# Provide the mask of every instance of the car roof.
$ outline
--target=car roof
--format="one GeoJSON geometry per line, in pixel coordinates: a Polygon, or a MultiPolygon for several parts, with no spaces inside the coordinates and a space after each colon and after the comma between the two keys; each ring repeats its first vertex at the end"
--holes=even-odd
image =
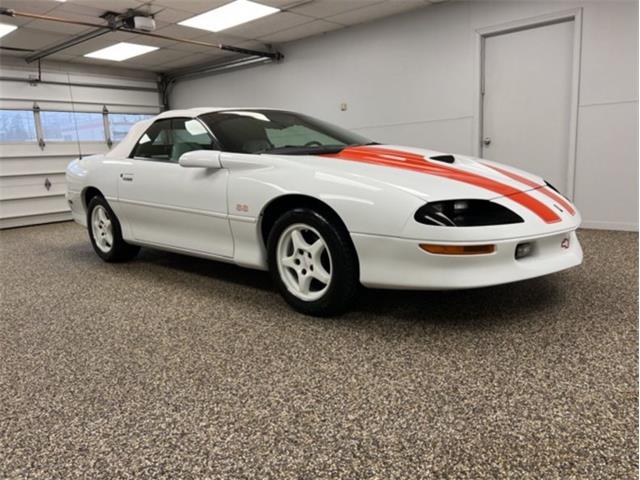
{"type": "Polygon", "coordinates": [[[236,108],[230,107],[197,107],[195,108],[170,110],[163,112],[152,118],[135,123],[130,129],[127,135],[112,149],[108,153],[104,155],[109,158],[115,158],[128,157],[139,139],[151,124],[160,119],[169,118],[194,118],[203,114],[221,111],[256,110],[277,110],[279,109],[261,108],[254,108],[240,107],[236,108]]]}
{"type": "Polygon", "coordinates": [[[278,110],[278,109],[259,107],[254,108],[242,107],[195,107],[196,108],[170,110],[165,111],[157,115],[155,119],[183,117],[196,117],[207,113],[211,113],[221,111],[248,110],[250,111],[255,110],[278,110]]]}

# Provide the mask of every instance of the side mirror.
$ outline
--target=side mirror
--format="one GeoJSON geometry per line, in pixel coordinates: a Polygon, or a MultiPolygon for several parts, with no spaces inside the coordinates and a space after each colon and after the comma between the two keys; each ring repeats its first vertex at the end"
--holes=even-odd
{"type": "Polygon", "coordinates": [[[185,153],[179,157],[179,162],[180,166],[190,168],[198,167],[199,168],[205,168],[218,169],[222,168],[220,160],[220,151],[204,150],[196,150],[185,153]]]}

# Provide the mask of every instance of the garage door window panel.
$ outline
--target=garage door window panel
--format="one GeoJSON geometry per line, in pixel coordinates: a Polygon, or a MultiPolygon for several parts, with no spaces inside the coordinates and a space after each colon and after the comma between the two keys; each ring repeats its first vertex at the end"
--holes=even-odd
{"type": "Polygon", "coordinates": [[[105,137],[103,117],[101,113],[72,112],[62,111],[42,111],[40,114],[42,125],[44,140],[47,142],[105,142],[105,137]]]}
{"type": "Polygon", "coordinates": [[[0,143],[11,143],[36,142],[37,139],[34,114],[32,110],[0,110],[0,143]]]}

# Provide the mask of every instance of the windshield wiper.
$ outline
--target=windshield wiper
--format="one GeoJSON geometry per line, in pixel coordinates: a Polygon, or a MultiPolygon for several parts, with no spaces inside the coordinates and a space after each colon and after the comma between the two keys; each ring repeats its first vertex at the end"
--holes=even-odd
{"type": "Polygon", "coordinates": [[[310,146],[286,145],[256,152],[260,154],[279,154],[296,155],[319,154],[328,154],[339,153],[344,149],[350,147],[380,145],[380,143],[371,141],[367,143],[343,145],[316,145],[310,146]]]}
{"type": "Polygon", "coordinates": [[[297,155],[309,155],[338,153],[348,146],[346,145],[330,145],[308,146],[302,146],[287,145],[270,149],[259,152],[261,154],[274,154],[297,155]]]}

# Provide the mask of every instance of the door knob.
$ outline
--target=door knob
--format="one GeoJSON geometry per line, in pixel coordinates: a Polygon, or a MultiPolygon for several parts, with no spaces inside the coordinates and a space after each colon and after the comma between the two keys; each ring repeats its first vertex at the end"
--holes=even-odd
{"type": "Polygon", "coordinates": [[[489,146],[490,145],[492,140],[491,139],[490,137],[486,137],[483,139],[483,143],[485,146],[489,146]]]}

